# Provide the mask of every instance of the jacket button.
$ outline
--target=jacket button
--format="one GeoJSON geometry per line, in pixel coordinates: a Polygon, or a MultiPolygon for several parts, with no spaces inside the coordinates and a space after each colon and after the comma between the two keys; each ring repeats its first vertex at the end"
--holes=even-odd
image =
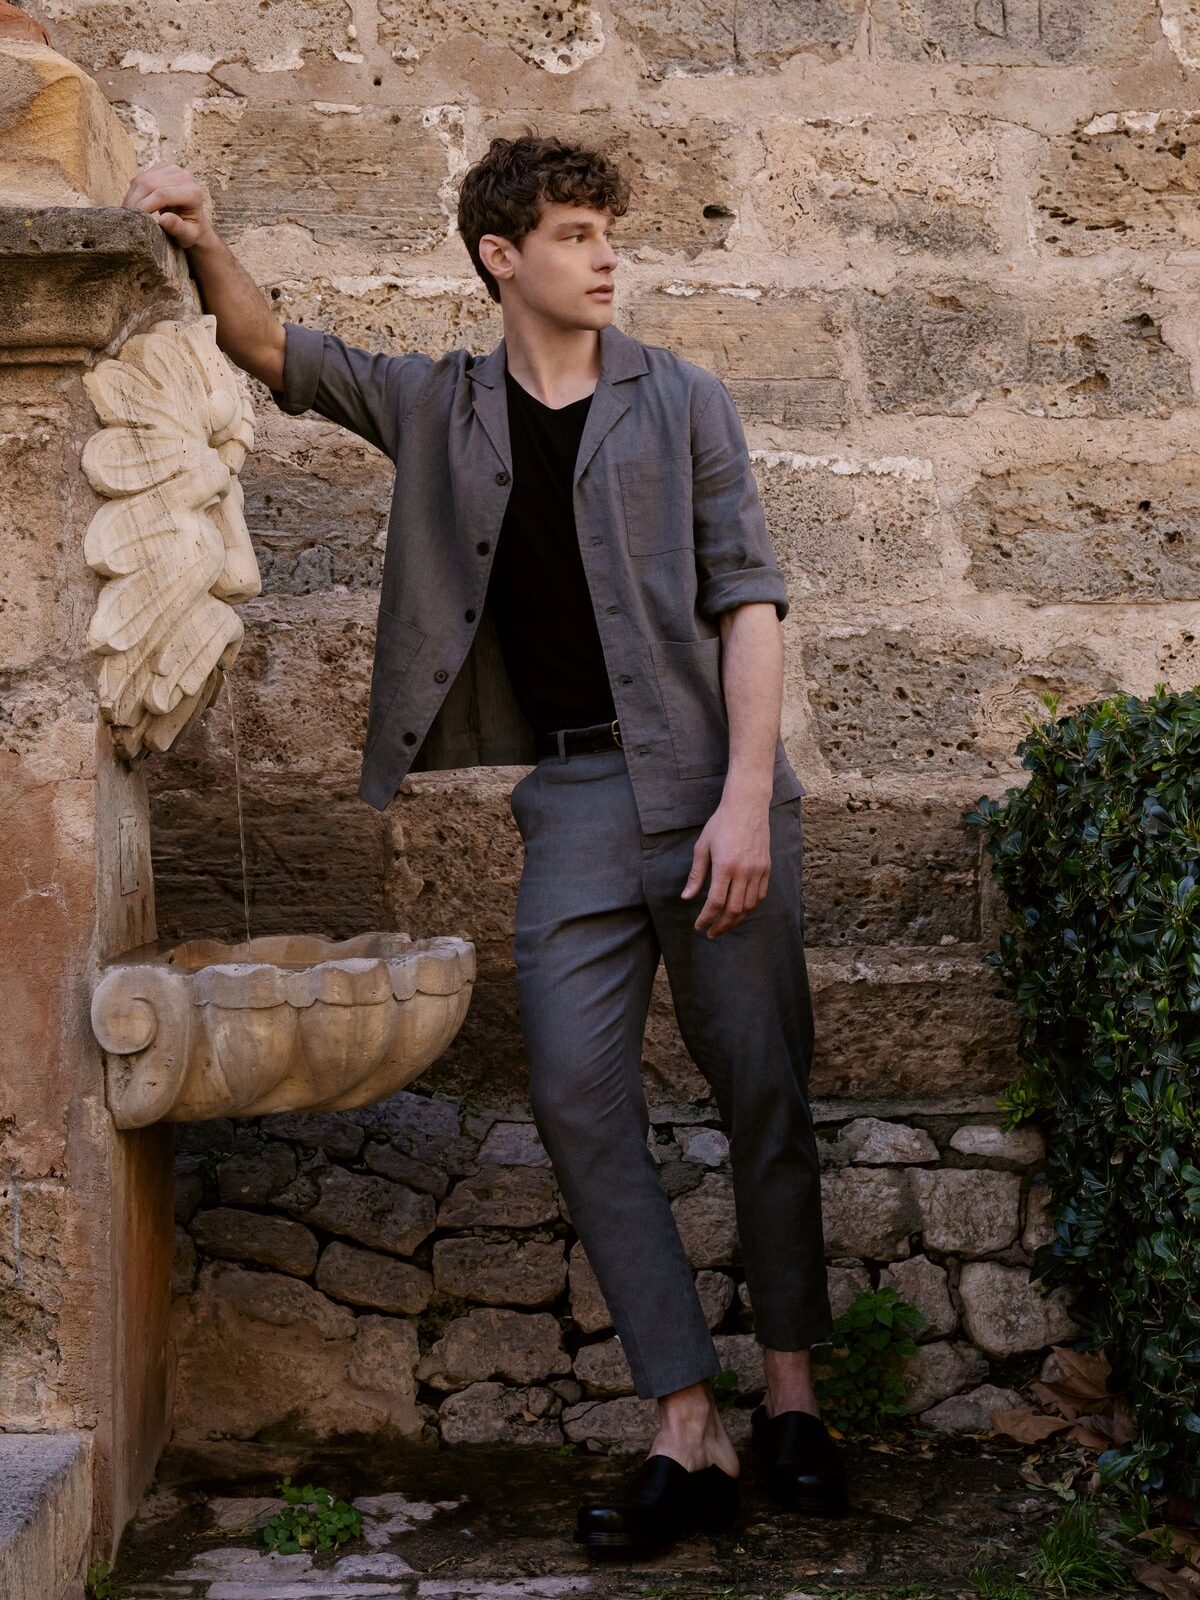
{"type": "Polygon", "coordinates": [[[464,613],[464,617],[467,622],[471,622],[474,621],[476,614],[474,610],[469,608],[464,613]]]}
{"type": "Polygon", "coordinates": [[[448,675],[446,669],[437,669],[433,675],[436,682],[444,682],[448,675]]]}
{"type": "Polygon", "coordinates": [[[506,471],[501,471],[496,474],[495,480],[497,484],[504,485],[510,481],[509,475],[506,471]]]}
{"type": "Polygon", "coordinates": [[[480,541],[476,547],[478,554],[487,554],[490,548],[490,545],[488,541],[480,541]]]}
{"type": "Polygon", "coordinates": [[[406,731],[402,736],[403,742],[407,745],[411,745],[416,742],[416,734],[410,731],[406,731]]]}

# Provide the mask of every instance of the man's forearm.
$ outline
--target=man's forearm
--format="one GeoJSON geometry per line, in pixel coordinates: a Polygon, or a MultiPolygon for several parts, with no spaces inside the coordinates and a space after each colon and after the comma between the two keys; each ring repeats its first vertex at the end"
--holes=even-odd
{"type": "Polygon", "coordinates": [[[782,635],[774,603],[752,602],[722,612],[719,619],[722,642],[722,680],[729,727],[729,761],[723,798],[735,797],[751,803],[768,803],[772,792],[775,751],[779,735],[783,676],[782,635]]]}
{"type": "Polygon", "coordinates": [[[215,315],[217,344],[234,362],[273,389],[282,389],[285,331],[257,284],[211,227],[187,251],[190,270],[199,287],[204,311],[215,315]]]}

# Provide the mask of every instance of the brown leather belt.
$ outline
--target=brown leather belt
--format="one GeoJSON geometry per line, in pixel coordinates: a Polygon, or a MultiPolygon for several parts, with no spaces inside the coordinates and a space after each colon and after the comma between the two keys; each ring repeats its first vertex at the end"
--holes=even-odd
{"type": "Polygon", "coordinates": [[[621,739],[618,719],[614,719],[609,723],[603,723],[581,728],[562,729],[539,735],[535,738],[535,753],[539,759],[548,756],[565,756],[621,747],[621,739]]]}

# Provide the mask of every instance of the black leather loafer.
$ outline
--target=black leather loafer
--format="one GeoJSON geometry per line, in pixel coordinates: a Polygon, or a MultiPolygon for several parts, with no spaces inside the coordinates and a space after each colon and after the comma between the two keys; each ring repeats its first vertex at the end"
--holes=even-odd
{"type": "Polygon", "coordinates": [[[769,1417],[763,1402],[751,1414],[751,1448],[764,1465],[767,1489],[772,1498],[787,1509],[821,1515],[842,1515],[850,1509],[844,1456],[820,1417],[806,1411],[788,1410],[769,1417]]]}
{"type": "Polygon", "coordinates": [[[643,1459],[624,1496],[610,1503],[587,1504],[579,1508],[573,1540],[601,1552],[640,1552],[660,1548],[682,1535],[701,1527],[707,1530],[728,1526],[739,1515],[739,1480],[714,1464],[691,1472],[669,1455],[655,1454],[643,1459]]]}

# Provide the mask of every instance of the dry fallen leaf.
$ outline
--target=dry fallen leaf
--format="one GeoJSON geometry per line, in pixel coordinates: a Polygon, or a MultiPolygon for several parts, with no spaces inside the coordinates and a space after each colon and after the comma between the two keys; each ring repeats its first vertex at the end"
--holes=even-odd
{"type": "Polygon", "coordinates": [[[1186,1567],[1177,1571],[1173,1571],[1156,1563],[1146,1563],[1132,1569],[1134,1577],[1146,1587],[1170,1600],[1196,1600],[1200,1593],[1200,1571],[1194,1568],[1186,1567]]]}
{"type": "Polygon", "coordinates": [[[1071,1423],[1065,1418],[1048,1416],[1038,1412],[1031,1406],[1023,1406],[1011,1409],[991,1411],[990,1416],[993,1430],[1024,1443],[1036,1443],[1054,1433],[1070,1427],[1071,1423]]]}

